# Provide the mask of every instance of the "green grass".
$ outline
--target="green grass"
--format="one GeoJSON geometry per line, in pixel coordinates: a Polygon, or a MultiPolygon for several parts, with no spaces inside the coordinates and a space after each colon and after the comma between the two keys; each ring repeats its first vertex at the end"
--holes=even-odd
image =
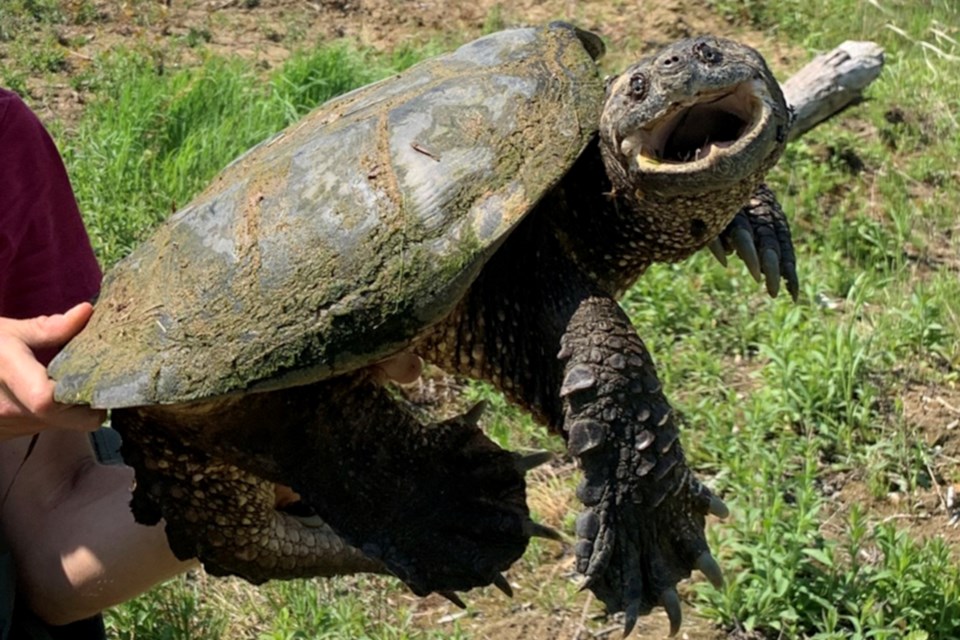
{"type": "Polygon", "coordinates": [[[336,578],[319,581],[297,581],[269,583],[255,590],[238,580],[217,581],[198,574],[190,574],[171,581],[128,603],[107,611],[106,624],[110,636],[119,640],[210,640],[221,638],[244,640],[437,640],[441,638],[460,640],[465,637],[455,622],[441,630],[421,630],[414,625],[410,598],[393,583],[379,578],[336,578]]]}
{"type": "MultiPolygon", "coordinates": [[[[727,570],[728,584],[721,591],[699,584],[689,596],[699,611],[725,630],[744,629],[767,638],[947,638],[960,626],[960,580],[955,551],[938,539],[912,539],[900,519],[887,522],[864,506],[840,503],[825,487],[839,478],[859,482],[876,501],[893,492],[907,496],[930,487],[933,447],[906,417],[901,397],[906,381],[954,388],[960,377],[960,248],[956,239],[960,203],[955,159],[960,158],[960,6],[951,0],[903,1],[815,0],[711,0],[712,8],[733,21],[769,31],[812,55],[847,39],[875,39],[887,49],[887,65],[865,103],[793,144],[770,179],[791,217],[802,284],[801,301],[767,300],[739,263],[724,269],[703,254],[680,265],[655,266],[625,298],[624,304],[659,365],[665,388],[683,415],[687,456],[733,508],[729,524],[710,526],[713,547],[727,570]],[[850,153],[862,160],[863,172],[851,171],[850,153]]],[[[268,75],[244,62],[209,55],[202,30],[187,34],[181,45],[201,56],[201,64],[180,68],[163,52],[141,47],[99,57],[71,81],[93,96],[76,126],[57,134],[98,254],[107,266],[126,254],[154,225],[187,201],[235,156],[332,96],[393,72],[429,53],[405,50],[383,57],[342,44],[303,50],[268,75]]],[[[257,590],[188,575],[108,613],[108,623],[117,638],[471,638],[457,624],[425,630],[416,621],[405,591],[382,579],[305,581],[268,585],[257,590]]],[[[464,401],[488,400],[490,408],[484,423],[494,438],[510,448],[545,447],[561,452],[560,444],[484,385],[469,386],[464,401]]],[[[0,7],[0,38],[16,49],[20,35],[48,24],[80,19],[53,1],[18,0],[0,7]]],[[[23,86],[33,74],[57,73],[56,43],[47,44],[17,67],[6,62],[4,82],[23,86]]],[[[552,548],[540,544],[523,560],[524,572],[554,561],[552,548]]],[[[557,582],[557,597],[565,605],[573,596],[569,583],[557,582]]],[[[942,468],[940,482],[960,481],[960,472],[942,468]]],[[[488,15],[487,29],[502,27],[501,13],[488,15]]],[[[551,479],[564,492],[576,481],[551,479]]],[[[536,604],[551,616],[548,597],[536,604]]]]}

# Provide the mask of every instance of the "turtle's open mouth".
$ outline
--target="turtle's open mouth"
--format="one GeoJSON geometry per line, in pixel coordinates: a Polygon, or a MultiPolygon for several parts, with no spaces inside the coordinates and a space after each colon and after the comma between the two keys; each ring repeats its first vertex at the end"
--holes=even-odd
{"type": "Polygon", "coordinates": [[[736,154],[756,138],[769,121],[771,111],[763,97],[768,92],[760,80],[739,83],[731,90],[700,95],[691,101],[677,104],[664,115],[633,133],[621,142],[621,152],[627,157],[634,157],[639,168],[647,169],[684,171],[701,168],[706,164],[710,164],[720,156],[736,154]]]}

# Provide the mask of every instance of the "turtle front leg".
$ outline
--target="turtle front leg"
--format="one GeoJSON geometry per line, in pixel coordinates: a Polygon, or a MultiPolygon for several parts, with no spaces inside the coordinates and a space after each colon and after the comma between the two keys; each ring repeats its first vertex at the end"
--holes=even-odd
{"type": "Polygon", "coordinates": [[[560,359],[564,365],[560,395],[563,400],[563,425],[570,453],[579,460],[585,476],[576,493],[587,509],[577,518],[577,569],[587,577],[586,584],[611,611],[626,611],[626,634],[631,631],[638,617],[659,604],[665,607],[671,622],[671,636],[680,626],[680,609],[675,584],[698,568],[716,585],[722,581],[721,571],[709,552],[704,535],[705,514],[726,515],[726,506],[698,481],[686,465],[671,408],[663,394],[651,357],[624,312],[613,299],[597,296],[585,298],[573,314],[561,341],[560,359]]]}
{"type": "Polygon", "coordinates": [[[570,453],[579,460],[585,476],[577,495],[587,508],[576,524],[578,570],[586,575],[587,585],[611,612],[626,611],[628,633],[638,617],[660,603],[668,610],[674,631],[680,622],[680,609],[674,585],[696,568],[719,584],[721,571],[708,552],[703,530],[707,513],[726,516],[726,507],[695,479],[685,463],[671,409],[662,392],[652,360],[625,313],[613,298],[582,282],[576,272],[547,250],[523,252],[538,262],[520,269],[496,258],[458,309],[417,347],[425,358],[451,371],[488,380],[552,429],[565,437],[570,453]],[[513,271],[547,281],[529,280],[511,276],[513,271]]]}

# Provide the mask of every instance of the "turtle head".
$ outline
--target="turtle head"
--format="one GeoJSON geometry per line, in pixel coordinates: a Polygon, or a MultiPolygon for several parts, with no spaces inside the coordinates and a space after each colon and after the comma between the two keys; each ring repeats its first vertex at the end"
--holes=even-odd
{"type": "Polygon", "coordinates": [[[662,238],[675,233],[677,224],[687,224],[695,243],[701,245],[717,234],[729,221],[783,151],[790,124],[790,114],[778,84],[759,53],[749,47],[730,40],[707,36],[675,42],[634,64],[618,76],[608,80],[600,128],[600,143],[607,171],[618,193],[639,206],[641,216],[656,218],[658,213],[669,210],[672,220],[650,219],[651,232],[662,238]],[[689,210],[691,220],[682,219],[689,210]]]}

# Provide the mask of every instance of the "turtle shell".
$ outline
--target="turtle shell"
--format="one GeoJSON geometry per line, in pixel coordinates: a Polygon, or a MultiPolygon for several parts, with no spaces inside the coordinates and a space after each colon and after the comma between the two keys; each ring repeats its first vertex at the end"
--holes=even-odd
{"type": "Polygon", "coordinates": [[[200,194],[108,273],[91,323],[50,365],[58,401],[107,408],[187,402],[242,391],[255,391],[307,383],[368,365],[401,350],[419,334],[448,314],[506,236],[568,169],[597,130],[604,90],[589,50],[596,54],[596,37],[561,23],[542,28],[510,30],[484,37],[446,55],[430,59],[398,75],[337,98],[235,160],[200,194]]]}

